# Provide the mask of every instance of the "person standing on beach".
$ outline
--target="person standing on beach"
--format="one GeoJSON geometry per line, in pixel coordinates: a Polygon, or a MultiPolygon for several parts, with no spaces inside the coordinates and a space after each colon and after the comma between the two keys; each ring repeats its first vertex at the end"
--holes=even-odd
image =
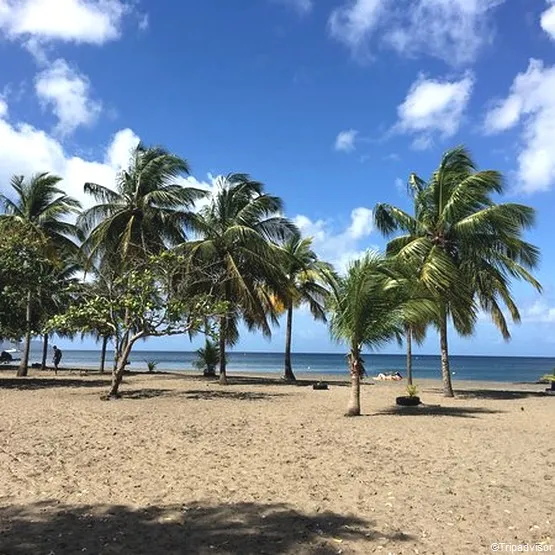
{"type": "Polygon", "coordinates": [[[58,367],[60,362],[62,358],[62,351],[56,346],[54,346],[53,349],[54,352],[53,357],[53,361],[55,369],[55,373],[57,376],[58,367]]]}

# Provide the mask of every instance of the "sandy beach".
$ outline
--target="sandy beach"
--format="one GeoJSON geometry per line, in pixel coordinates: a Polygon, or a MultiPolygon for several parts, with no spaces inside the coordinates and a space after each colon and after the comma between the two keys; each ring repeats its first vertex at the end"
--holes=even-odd
{"type": "Polygon", "coordinates": [[[404,393],[404,385],[394,382],[362,387],[363,418],[343,418],[350,388],[333,383],[328,391],[243,378],[226,387],[205,380],[173,375],[127,375],[122,389],[124,399],[108,402],[100,400],[110,378],[77,374],[17,379],[7,371],[0,373],[0,554],[244,554],[491,553],[491,543],[554,543],[555,451],[555,399],[540,395],[546,386],[473,382],[457,383],[457,399],[444,399],[435,380],[419,384],[424,407],[396,411],[393,398],[404,393]]]}

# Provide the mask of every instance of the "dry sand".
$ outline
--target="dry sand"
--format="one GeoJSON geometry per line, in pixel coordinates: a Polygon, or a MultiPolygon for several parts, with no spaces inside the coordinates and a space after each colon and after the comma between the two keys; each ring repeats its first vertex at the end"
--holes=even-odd
{"type": "Polygon", "coordinates": [[[123,400],[107,402],[99,400],[107,386],[98,375],[16,380],[11,372],[0,373],[0,554],[246,554],[489,553],[492,542],[515,543],[554,542],[555,468],[555,399],[539,395],[545,386],[457,383],[460,394],[454,401],[440,397],[437,381],[421,384],[421,397],[428,406],[396,412],[393,398],[404,391],[403,384],[382,383],[362,387],[363,418],[343,418],[349,387],[333,384],[329,391],[244,380],[226,387],[203,380],[171,375],[125,377],[123,400]]]}

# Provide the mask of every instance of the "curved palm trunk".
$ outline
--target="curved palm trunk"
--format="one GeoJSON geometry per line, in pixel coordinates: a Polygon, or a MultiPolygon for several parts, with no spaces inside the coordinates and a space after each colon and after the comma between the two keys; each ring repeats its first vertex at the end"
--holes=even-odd
{"type": "Polygon", "coordinates": [[[407,356],[406,365],[407,383],[408,387],[413,385],[412,366],[412,331],[410,327],[406,327],[406,336],[407,356]]]}
{"type": "Polygon", "coordinates": [[[361,367],[360,352],[357,350],[352,350],[350,354],[349,360],[351,380],[351,393],[346,416],[360,416],[361,412],[360,403],[360,389],[361,367]]]}
{"type": "Polygon", "coordinates": [[[109,339],[108,336],[104,336],[103,339],[101,351],[101,356],[100,367],[99,371],[102,375],[105,371],[105,364],[106,356],[107,344],[109,339]]]}
{"type": "Polygon", "coordinates": [[[29,356],[30,352],[31,336],[32,295],[30,290],[27,295],[26,318],[26,330],[24,342],[24,348],[21,360],[17,374],[18,377],[24,377],[28,375],[29,356]]]}
{"type": "Polygon", "coordinates": [[[227,385],[228,383],[226,369],[226,350],[227,328],[227,318],[224,316],[220,318],[219,351],[220,349],[220,361],[219,365],[220,369],[219,378],[219,383],[222,385],[227,385]]]}
{"type": "Polygon", "coordinates": [[[289,381],[296,381],[296,378],[294,374],[292,369],[291,354],[292,332],[293,308],[292,304],[288,307],[287,316],[286,338],[285,353],[285,369],[284,378],[289,381]]]}
{"type": "Polygon", "coordinates": [[[443,386],[443,392],[446,397],[454,397],[454,394],[452,386],[448,349],[447,326],[447,313],[444,308],[440,325],[440,339],[441,363],[443,386]]]}
{"type": "Polygon", "coordinates": [[[46,370],[47,364],[47,357],[48,349],[49,335],[44,333],[43,338],[43,349],[42,353],[41,370],[46,370]]]}

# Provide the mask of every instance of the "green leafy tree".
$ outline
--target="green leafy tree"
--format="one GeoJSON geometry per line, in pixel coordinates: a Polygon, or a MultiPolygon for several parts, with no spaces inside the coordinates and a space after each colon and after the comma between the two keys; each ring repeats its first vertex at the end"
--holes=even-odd
{"type": "Polygon", "coordinates": [[[196,332],[212,333],[212,329],[206,329],[206,323],[228,310],[226,305],[213,298],[210,294],[200,294],[193,297],[183,294],[186,285],[176,286],[176,277],[183,272],[184,259],[170,252],[155,256],[151,256],[144,266],[123,272],[115,281],[113,291],[96,292],[88,288],[84,289],[79,293],[81,302],[72,304],[65,314],[54,317],[50,322],[51,328],[69,332],[79,332],[90,333],[105,327],[110,329],[122,347],[112,374],[112,383],[108,397],[114,398],[119,396],[119,389],[130,354],[137,341],[151,337],[155,337],[186,334],[196,332]]]}
{"type": "Polygon", "coordinates": [[[99,184],[85,183],[85,192],[93,196],[98,204],[83,212],[78,220],[78,224],[86,236],[83,248],[90,258],[121,267],[122,263],[130,267],[138,261],[144,261],[148,256],[161,253],[169,246],[181,243],[185,240],[184,231],[190,223],[191,212],[194,202],[205,195],[205,191],[181,185],[180,179],[189,172],[189,165],[185,160],[158,147],[148,148],[141,144],[131,153],[130,166],[118,173],[114,189],[99,184]]]}
{"type": "Polygon", "coordinates": [[[295,377],[292,367],[291,357],[292,327],[294,309],[303,304],[307,305],[313,317],[318,320],[326,321],[325,305],[329,292],[329,284],[333,276],[333,269],[331,265],[319,260],[316,254],[311,248],[312,238],[302,238],[300,233],[296,233],[287,240],[282,248],[285,254],[283,271],[286,279],[286,294],[283,300],[283,307],[287,314],[285,356],[284,366],[285,364],[284,379],[295,382],[295,377]]]}
{"type": "Polygon", "coordinates": [[[226,363],[226,347],[234,345],[238,339],[238,324],[241,317],[249,329],[259,328],[267,336],[271,335],[270,322],[277,322],[278,310],[274,302],[281,297],[286,287],[283,270],[283,255],[275,245],[296,231],[295,225],[280,215],[283,207],[282,201],[277,197],[266,194],[262,184],[254,181],[244,174],[232,174],[219,178],[208,202],[192,220],[197,239],[184,245],[183,250],[187,255],[189,262],[188,272],[194,274],[199,267],[206,275],[198,280],[199,288],[209,288],[215,296],[229,306],[227,314],[220,316],[219,325],[220,383],[227,384],[226,363]]]}
{"type": "Polygon", "coordinates": [[[503,311],[503,305],[516,323],[520,320],[520,314],[510,290],[511,279],[523,280],[539,290],[541,286],[530,272],[538,264],[539,250],[523,239],[523,232],[533,226],[535,218],[534,210],[527,206],[509,203],[497,204],[493,196],[504,193],[504,183],[500,173],[492,170],[478,171],[468,151],[460,147],[446,153],[439,167],[427,182],[412,174],[410,182],[414,197],[414,215],[410,214],[394,206],[379,203],[375,210],[375,220],[378,228],[387,236],[400,233],[388,243],[387,252],[418,268],[418,280],[437,301],[442,373],[445,396],[454,396],[449,365],[447,332],[449,318],[460,335],[473,334],[479,308],[488,313],[506,340],[511,337],[503,311]]]}
{"type": "MultiPolygon", "coordinates": [[[[48,173],[39,173],[27,180],[22,176],[14,176],[11,181],[11,186],[15,196],[14,200],[5,195],[0,195],[0,201],[4,210],[4,214],[0,216],[2,220],[28,225],[34,230],[37,235],[46,239],[44,245],[45,251],[44,256],[52,259],[56,257],[61,260],[71,256],[76,252],[77,248],[74,241],[77,235],[77,228],[71,223],[67,221],[69,217],[79,212],[80,202],[65,194],[58,186],[62,178],[48,173]]],[[[28,371],[30,344],[32,329],[32,319],[41,306],[33,306],[34,298],[38,291],[27,290],[26,296],[26,307],[25,316],[26,328],[24,348],[19,369],[18,376],[26,376],[28,371]]]]}

